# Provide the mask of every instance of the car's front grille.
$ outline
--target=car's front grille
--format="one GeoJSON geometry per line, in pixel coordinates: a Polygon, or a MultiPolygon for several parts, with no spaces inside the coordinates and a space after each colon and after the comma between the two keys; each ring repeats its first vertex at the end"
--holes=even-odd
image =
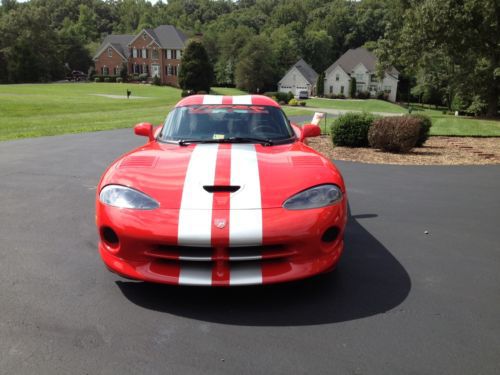
{"type": "Polygon", "coordinates": [[[294,255],[296,253],[283,245],[245,246],[247,247],[232,247],[224,248],[223,251],[218,251],[213,247],[199,247],[181,246],[163,245],[159,244],[151,247],[145,251],[145,255],[151,257],[160,259],[184,261],[187,262],[210,262],[219,261],[234,262],[247,261],[266,260],[284,258],[294,255]]]}

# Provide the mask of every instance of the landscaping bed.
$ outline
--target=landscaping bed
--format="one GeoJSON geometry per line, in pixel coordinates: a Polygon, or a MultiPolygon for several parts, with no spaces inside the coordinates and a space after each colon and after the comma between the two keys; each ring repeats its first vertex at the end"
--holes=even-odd
{"type": "Polygon", "coordinates": [[[421,165],[471,165],[500,164],[500,137],[483,138],[463,137],[453,137],[433,136],[429,138],[423,147],[413,149],[408,153],[404,154],[390,153],[371,148],[334,147],[332,143],[332,137],[326,135],[307,140],[310,146],[330,159],[376,164],[421,165]]]}

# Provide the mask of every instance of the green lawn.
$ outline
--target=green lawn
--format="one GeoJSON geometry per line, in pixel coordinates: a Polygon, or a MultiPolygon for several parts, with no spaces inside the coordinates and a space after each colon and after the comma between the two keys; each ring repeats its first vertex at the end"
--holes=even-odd
{"type": "Polygon", "coordinates": [[[170,109],[180,98],[180,90],[173,88],[134,84],[92,83],[65,84],[44,84],[0,85],[0,140],[50,135],[131,127],[138,122],[145,121],[157,124],[161,123],[170,109]],[[97,94],[125,96],[128,88],[132,93],[132,97],[144,97],[140,99],[118,99],[94,95],[97,94]]]}
{"type": "MultiPolygon", "coordinates": [[[[64,83],[60,84],[38,84],[0,85],[0,140],[61,134],[122,128],[131,128],[134,124],[145,121],[160,125],[168,112],[180,99],[180,90],[175,88],[136,84],[102,83],[64,83]],[[132,91],[132,97],[142,97],[139,99],[120,99],[98,95],[112,95],[125,96],[127,88],[132,91]]],[[[480,136],[500,136],[500,121],[494,121],[444,115],[439,111],[427,109],[417,112],[428,114],[433,119],[432,135],[480,136]]],[[[391,103],[377,100],[354,101],[348,100],[310,99],[306,102],[308,107],[360,110],[382,112],[405,113],[405,109],[391,103]]],[[[289,116],[312,115],[311,111],[298,107],[285,107],[284,111],[289,116]]],[[[231,88],[213,88],[214,93],[224,95],[238,95],[246,92],[231,88]]],[[[328,125],[332,122],[328,117],[328,125]]]]}
{"type": "Polygon", "coordinates": [[[313,98],[306,100],[306,102],[308,107],[319,108],[326,108],[330,109],[375,112],[402,113],[405,113],[407,110],[397,105],[386,101],[374,99],[362,100],[336,99],[313,98]]]}

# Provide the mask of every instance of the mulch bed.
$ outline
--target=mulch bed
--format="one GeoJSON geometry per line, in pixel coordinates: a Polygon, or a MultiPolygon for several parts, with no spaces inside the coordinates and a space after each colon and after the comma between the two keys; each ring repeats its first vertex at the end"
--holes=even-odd
{"type": "Polygon", "coordinates": [[[322,136],[314,138],[307,139],[310,146],[330,159],[376,164],[421,165],[473,165],[500,164],[500,137],[492,138],[454,137],[448,137],[436,136],[430,137],[422,148],[415,148],[407,154],[402,154],[390,153],[368,148],[358,148],[334,147],[330,136],[322,136]]]}

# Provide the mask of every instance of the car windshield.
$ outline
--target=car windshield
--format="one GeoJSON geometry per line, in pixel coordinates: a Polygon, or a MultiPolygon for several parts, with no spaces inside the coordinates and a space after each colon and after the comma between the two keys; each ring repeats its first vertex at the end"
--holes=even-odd
{"type": "Polygon", "coordinates": [[[183,143],[198,142],[265,142],[269,145],[274,144],[292,142],[296,137],[286,117],[280,108],[269,106],[243,105],[194,105],[190,106],[177,107],[168,115],[158,140],[183,143]]]}

